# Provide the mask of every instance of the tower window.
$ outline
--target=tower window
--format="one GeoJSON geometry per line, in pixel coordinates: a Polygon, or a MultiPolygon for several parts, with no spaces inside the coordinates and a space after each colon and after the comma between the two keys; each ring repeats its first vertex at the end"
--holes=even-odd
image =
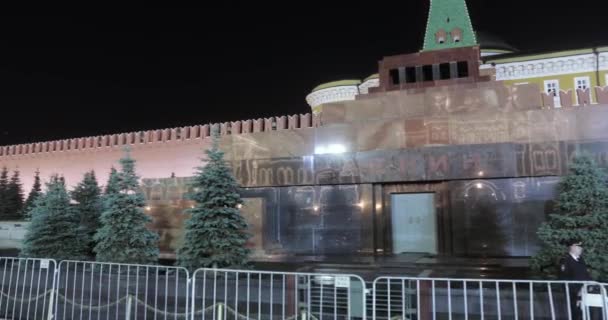
{"type": "Polygon", "coordinates": [[[437,44],[438,43],[441,44],[445,43],[445,42],[447,35],[446,31],[442,29],[441,29],[437,31],[435,35],[437,44]]]}
{"type": "Polygon", "coordinates": [[[463,33],[461,29],[459,28],[455,28],[450,32],[453,41],[457,43],[461,41],[462,39],[462,33],[463,33]]]}

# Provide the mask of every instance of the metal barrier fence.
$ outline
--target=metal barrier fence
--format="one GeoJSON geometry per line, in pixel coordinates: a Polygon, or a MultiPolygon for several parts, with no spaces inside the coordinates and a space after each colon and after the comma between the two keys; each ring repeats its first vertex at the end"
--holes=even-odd
{"type": "Polygon", "coordinates": [[[0,319],[43,319],[47,318],[52,314],[52,310],[56,264],[54,260],[36,259],[0,258],[0,271],[2,279],[0,285],[0,319]]]}
{"type": "Polygon", "coordinates": [[[59,269],[56,287],[57,295],[55,313],[55,319],[188,319],[189,272],[184,268],[159,266],[70,261],[62,261],[59,265],[59,269]]]}
{"type": "Polygon", "coordinates": [[[606,308],[606,287],[593,282],[537,281],[458,279],[408,278],[404,277],[380,277],[373,282],[372,319],[407,319],[411,320],[432,319],[581,319],[608,319],[606,308]],[[579,292],[583,293],[581,304],[577,304],[579,292]]]}
{"type": "Polygon", "coordinates": [[[297,273],[230,270],[199,269],[194,273],[192,283],[192,298],[191,307],[192,319],[290,319],[294,320],[307,319],[366,319],[365,297],[366,293],[364,280],[358,276],[346,274],[329,274],[297,273]]]}
{"type": "Polygon", "coordinates": [[[362,278],[351,274],[324,274],[215,269],[198,269],[191,278],[186,268],[73,261],[62,261],[58,266],[55,260],[6,258],[0,258],[0,319],[184,319],[235,320],[258,319],[308,320],[313,319],[406,319],[410,320],[443,319],[573,319],[608,320],[608,284],[588,282],[418,278],[400,277],[378,277],[372,284],[373,294],[369,294],[362,278]]]}
{"type": "MultiPolygon", "coordinates": [[[[597,290],[593,290],[594,292],[586,294],[582,298],[582,304],[589,307],[594,308],[600,308],[602,311],[603,320],[608,320],[608,284],[602,283],[597,285],[597,290]]],[[[589,314],[590,309],[585,309],[587,318],[593,317],[594,315],[589,314]]]]}

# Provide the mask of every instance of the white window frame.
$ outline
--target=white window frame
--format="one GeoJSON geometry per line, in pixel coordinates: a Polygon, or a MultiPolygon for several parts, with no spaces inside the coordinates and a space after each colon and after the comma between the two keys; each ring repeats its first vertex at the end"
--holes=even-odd
{"type": "Polygon", "coordinates": [[[608,86],[608,72],[607,74],[606,72],[605,77],[604,87],[607,86],[608,86]]]}
{"type": "Polygon", "coordinates": [[[556,108],[560,108],[561,107],[560,90],[560,85],[559,80],[555,79],[551,79],[549,80],[545,80],[544,83],[544,92],[548,94],[548,85],[551,84],[555,84],[555,89],[554,87],[555,92],[554,99],[554,104],[556,108]]]}
{"type": "Polygon", "coordinates": [[[591,80],[589,76],[584,76],[580,77],[575,77],[574,80],[574,92],[573,92],[575,97],[576,105],[579,105],[578,98],[577,89],[578,91],[578,82],[581,80],[585,80],[587,84],[587,88],[589,89],[590,95],[590,103],[593,103],[593,95],[591,85],[591,80]]]}

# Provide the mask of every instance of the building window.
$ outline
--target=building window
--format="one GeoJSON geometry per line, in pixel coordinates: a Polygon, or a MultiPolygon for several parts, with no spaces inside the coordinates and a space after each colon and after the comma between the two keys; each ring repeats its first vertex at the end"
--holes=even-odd
{"type": "Polygon", "coordinates": [[[399,70],[397,69],[391,69],[389,72],[390,78],[393,85],[399,85],[399,70]]]}
{"type": "Polygon", "coordinates": [[[469,76],[468,67],[468,62],[466,61],[460,61],[458,62],[457,63],[457,72],[458,78],[465,78],[469,76]]]}
{"type": "Polygon", "coordinates": [[[439,65],[439,69],[440,77],[441,80],[445,80],[450,79],[450,64],[448,63],[443,63],[439,65]]]}
{"type": "Polygon", "coordinates": [[[459,28],[454,28],[451,32],[451,36],[453,41],[457,43],[461,41],[462,39],[462,30],[459,28]]]}
{"type": "Polygon", "coordinates": [[[440,44],[446,43],[445,42],[447,35],[446,31],[442,29],[440,29],[440,30],[436,32],[435,36],[436,38],[436,42],[440,44]]]}
{"type": "Polygon", "coordinates": [[[423,81],[433,81],[433,69],[432,65],[425,65],[422,67],[423,75],[423,81]]]}
{"type": "Polygon", "coordinates": [[[414,67],[406,67],[405,72],[406,79],[406,83],[412,83],[416,82],[416,68],[414,67]]]}
{"type": "Polygon", "coordinates": [[[558,80],[547,80],[545,81],[544,82],[544,89],[547,94],[551,96],[553,96],[554,102],[555,107],[561,107],[560,99],[559,94],[560,89],[558,80]]]}
{"type": "Polygon", "coordinates": [[[582,89],[584,90],[589,88],[590,86],[590,78],[588,77],[576,77],[575,80],[575,89],[582,89]]]}
{"type": "MultiPolygon", "coordinates": [[[[590,88],[590,78],[588,77],[575,77],[574,82],[575,90],[574,95],[576,100],[576,104],[579,104],[577,91],[578,89],[585,90],[590,88]]],[[[590,97],[592,100],[592,95],[590,90],[590,97]]]]}

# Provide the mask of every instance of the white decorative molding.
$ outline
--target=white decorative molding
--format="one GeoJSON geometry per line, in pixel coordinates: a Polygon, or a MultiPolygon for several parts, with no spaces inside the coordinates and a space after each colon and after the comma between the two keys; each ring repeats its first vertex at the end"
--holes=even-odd
{"type": "MultiPolygon", "coordinates": [[[[496,71],[496,80],[513,80],[538,77],[556,76],[575,73],[590,72],[596,71],[596,58],[595,54],[582,54],[578,55],[561,57],[508,63],[496,63],[495,67],[496,71]]],[[[608,53],[601,53],[599,57],[599,70],[608,70],[608,53]]],[[[489,64],[485,64],[480,67],[486,69],[489,64]]]]}
{"type": "Polygon", "coordinates": [[[368,94],[369,92],[369,88],[378,87],[379,87],[379,78],[373,78],[366,80],[366,81],[359,85],[359,88],[360,94],[368,94]]]}
{"type": "Polygon", "coordinates": [[[355,96],[359,94],[359,89],[357,85],[350,85],[346,86],[340,86],[323,89],[310,93],[306,98],[307,103],[313,108],[320,105],[333,102],[347,101],[351,100],[355,100],[355,96]]]}

